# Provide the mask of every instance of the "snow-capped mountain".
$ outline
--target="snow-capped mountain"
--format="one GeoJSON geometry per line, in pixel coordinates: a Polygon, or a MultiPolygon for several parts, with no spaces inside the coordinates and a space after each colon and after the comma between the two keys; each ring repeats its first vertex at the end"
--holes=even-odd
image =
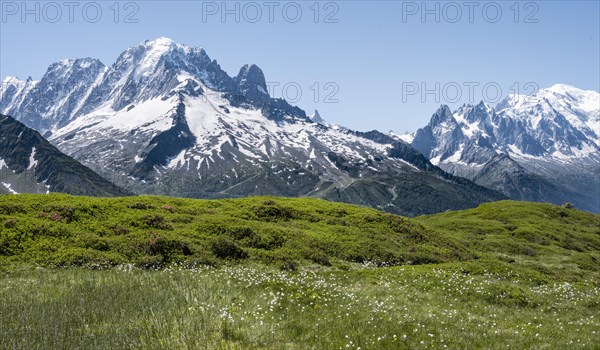
{"type": "Polygon", "coordinates": [[[39,82],[7,79],[0,90],[0,112],[9,114],[42,132],[61,150],[126,188],[139,193],[155,193],[179,196],[210,198],[267,194],[291,196],[312,196],[367,205],[409,215],[468,207],[487,201],[505,198],[500,194],[443,172],[408,145],[378,132],[360,133],[327,124],[316,114],[311,118],[302,110],[281,99],[274,99],[269,96],[263,71],[255,65],[244,65],[235,77],[231,77],[201,49],[178,44],[166,37],[151,41],[146,41],[123,52],[112,66],[106,67],[94,60],[68,60],[53,65],[39,82]]]}
{"type": "Polygon", "coordinates": [[[426,127],[418,130],[411,144],[443,169],[456,175],[466,177],[484,186],[498,190],[511,198],[558,203],[569,201],[583,209],[600,212],[600,185],[598,181],[600,172],[600,93],[593,91],[585,91],[566,85],[560,84],[539,91],[532,96],[510,95],[493,108],[483,103],[476,105],[464,105],[452,113],[447,106],[441,106],[426,127]]]}
{"type": "Polygon", "coordinates": [[[16,194],[21,193],[40,193],[61,192],[75,195],[118,196],[130,195],[126,191],[122,190],[70,157],[62,153],[48,142],[37,132],[10,117],[0,114],[0,193],[16,194]]]}
{"type": "Polygon", "coordinates": [[[31,127],[44,133],[51,128],[59,128],[69,123],[81,107],[80,101],[89,95],[89,91],[94,84],[106,69],[99,60],[87,59],[64,60],[51,65],[44,76],[40,81],[20,81],[12,76],[5,79],[0,90],[0,101],[2,105],[2,112],[7,115],[20,115],[19,120],[31,127]]]}

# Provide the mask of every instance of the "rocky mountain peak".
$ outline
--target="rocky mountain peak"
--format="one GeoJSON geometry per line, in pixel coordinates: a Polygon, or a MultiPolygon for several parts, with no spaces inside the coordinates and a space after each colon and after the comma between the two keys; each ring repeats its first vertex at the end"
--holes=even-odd
{"type": "Polygon", "coordinates": [[[100,60],[89,58],[78,58],[76,59],[67,59],[56,62],[50,65],[41,81],[42,83],[51,82],[63,84],[70,84],[77,81],[86,80],[91,77],[96,78],[99,73],[106,67],[100,60]]]}
{"type": "Polygon", "coordinates": [[[452,112],[449,107],[450,106],[445,105],[441,105],[438,109],[433,115],[430,121],[429,126],[434,127],[443,123],[456,123],[453,116],[452,112]]]}
{"type": "Polygon", "coordinates": [[[475,105],[465,105],[457,110],[454,115],[458,122],[463,122],[468,124],[472,124],[477,123],[486,125],[491,123],[491,119],[495,110],[482,101],[475,105]]]}
{"type": "Polygon", "coordinates": [[[326,125],[326,122],[322,117],[318,111],[318,110],[315,109],[314,115],[310,116],[310,119],[314,122],[319,124],[326,125]]]}
{"type": "Polygon", "coordinates": [[[241,94],[248,99],[254,102],[260,102],[269,98],[265,77],[263,71],[257,66],[253,64],[247,64],[242,66],[238,74],[234,79],[241,94]]]}

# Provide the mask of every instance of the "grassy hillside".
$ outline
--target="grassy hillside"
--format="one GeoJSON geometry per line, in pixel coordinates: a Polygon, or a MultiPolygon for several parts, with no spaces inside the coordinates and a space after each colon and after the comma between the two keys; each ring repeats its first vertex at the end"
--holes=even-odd
{"type": "Polygon", "coordinates": [[[543,204],[506,201],[482,205],[476,209],[408,219],[364,208],[318,200],[265,197],[208,201],[160,197],[94,198],[49,195],[4,196],[0,196],[0,348],[20,349],[75,348],[129,349],[542,349],[547,348],[596,349],[600,341],[600,280],[599,276],[600,216],[572,209],[543,204]]]}
{"type": "Polygon", "coordinates": [[[132,263],[142,267],[161,267],[172,263],[217,265],[227,262],[255,261],[293,269],[299,265],[314,263],[322,265],[369,262],[378,265],[394,265],[457,261],[474,258],[463,245],[435,232],[412,220],[364,208],[313,199],[292,199],[261,197],[244,199],[202,200],[178,199],[162,197],[92,198],[53,194],[46,196],[0,196],[0,263],[29,263],[45,266],[106,266],[132,263]]]}
{"type": "Polygon", "coordinates": [[[563,280],[592,279],[600,282],[600,215],[548,204],[510,201],[503,201],[494,203],[482,204],[479,208],[420,217],[415,220],[444,237],[451,237],[464,244],[466,250],[479,256],[481,260],[491,261],[496,264],[520,268],[544,278],[563,280]]]}
{"type": "Polygon", "coordinates": [[[600,216],[576,210],[544,204],[507,201],[485,204],[475,209],[409,219],[365,208],[313,199],[293,199],[269,197],[258,197],[242,199],[198,200],[159,197],[93,198],[54,194],[50,195],[0,196],[0,264],[28,263],[43,266],[113,266],[129,263],[142,267],[162,267],[174,263],[215,266],[225,263],[259,262],[290,269],[309,264],[345,266],[349,263],[371,263],[375,265],[402,265],[470,261],[526,269],[528,273],[543,278],[576,280],[585,277],[598,278],[600,267],[600,216]]]}

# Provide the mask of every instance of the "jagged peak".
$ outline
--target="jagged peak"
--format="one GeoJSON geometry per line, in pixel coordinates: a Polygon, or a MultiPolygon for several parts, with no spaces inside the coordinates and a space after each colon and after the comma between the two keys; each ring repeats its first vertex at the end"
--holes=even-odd
{"type": "Polygon", "coordinates": [[[310,116],[310,119],[314,122],[319,124],[326,125],[326,121],[322,118],[317,109],[316,111],[316,108],[314,114],[310,116]]]}
{"type": "Polygon", "coordinates": [[[240,69],[239,73],[234,79],[243,95],[248,98],[255,101],[263,100],[269,96],[266,84],[266,80],[263,72],[256,64],[245,64],[240,69]]]}
{"type": "Polygon", "coordinates": [[[464,104],[460,107],[459,107],[457,111],[466,111],[477,110],[490,111],[494,108],[491,107],[486,103],[482,100],[479,103],[475,104],[464,104]]]}
{"type": "Polygon", "coordinates": [[[430,126],[434,126],[442,123],[446,121],[452,121],[456,122],[454,119],[453,114],[448,105],[441,105],[433,115],[431,118],[430,122],[430,126]]]}
{"type": "Polygon", "coordinates": [[[448,105],[446,105],[442,104],[436,111],[435,113],[438,114],[450,114],[451,116],[451,111],[448,105]]]}
{"type": "Polygon", "coordinates": [[[98,64],[98,63],[102,64],[103,63],[99,60],[94,58],[88,57],[83,57],[79,58],[70,58],[64,59],[54,63],[54,65],[60,65],[67,66],[80,65],[91,64],[95,63],[98,64]]]}
{"type": "Polygon", "coordinates": [[[478,121],[487,121],[494,111],[492,107],[491,107],[483,101],[481,101],[475,105],[467,105],[462,111],[462,115],[463,113],[465,119],[470,123],[478,121]]]}
{"type": "Polygon", "coordinates": [[[264,74],[263,72],[257,65],[253,64],[244,64],[240,69],[238,76],[237,74],[238,79],[242,79],[251,75],[262,76],[264,80],[264,74]]]}
{"type": "Polygon", "coordinates": [[[488,104],[487,104],[482,100],[476,105],[474,106],[477,108],[483,109],[485,110],[489,110],[490,108],[488,104]]]}
{"type": "Polygon", "coordinates": [[[56,62],[52,64],[48,67],[47,73],[54,71],[68,71],[73,69],[84,70],[90,68],[104,68],[105,66],[100,60],[87,57],[86,58],[64,59],[60,61],[56,62]]]}
{"type": "Polygon", "coordinates": [[[82,72],[88,71],[96,74],[106,67],[99,59],[95,59],[87,58],[65,59],[54,63],[49,66],[45,74],[42,78],[42,81],[46,80],[55,81],[61,81],[66,78],[73,76],[78,76],[82,72]]]}

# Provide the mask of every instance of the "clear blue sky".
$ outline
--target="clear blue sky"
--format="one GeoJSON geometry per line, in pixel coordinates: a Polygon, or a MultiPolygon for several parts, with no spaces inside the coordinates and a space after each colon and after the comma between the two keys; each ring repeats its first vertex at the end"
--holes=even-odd
{"type": "Polygon", "coordinates": [[[483,85],[487,84],[487,101],[494,103],[497,86],[504,96],[517,88],[523,93],[531,91],[528,81],[542,88],[561,82],[585,89],[600,90],[600,7],[598,1],[546,1],[524,2],[477,2],[472,8],[459,1],[458,7],[442,2],[428,2],[420,9],[422,2],[380,1],[355,1],[319,2],[319,13],[315,12],[314,1],[255,3],[227,2],[230,11],[239,5],[239,24],[231,12],[222,19],[221,1],[150,1],[120,2],[118,15],[113,1],[79,2],[72,9],[59,0],[60,16],[56,7],[45,2],[30,2],[27,9],[20,8],[21,1],[0,0],[0,75],[39,79],[51,63],[65,58],[94,57],[110,66],[123,50],[144,40],[165,36],[194,47],[202,47],[231,75],[235,75],[244,63],[255,63],[261,67],[272,86],[273,96],[295,100],[295,88],[301,88],[302,98],[295,103],[310,113],[316,108],[326,120],[356,129],[404,132],[423,126],[441,103],[455,108],[465,102],[478,102],[482,97],[483,85]],[[436,83],[440,84],[439,92],[422,95],[422,87],[435,90],[436,83]],[[283,94],[282,87],[288,83],[287,94],[283,94]],[[260,8],[262,16],[258,18],[256,7],[260,8]],[[103,16],[95,16],[99,7],[103,16]],[[480,84],[469,89],[471,82],[480,84]],[[138,23],[126,23],[128,18],[138,23]],[[298,7],[303,11],[297,16],[298,7]]]}

